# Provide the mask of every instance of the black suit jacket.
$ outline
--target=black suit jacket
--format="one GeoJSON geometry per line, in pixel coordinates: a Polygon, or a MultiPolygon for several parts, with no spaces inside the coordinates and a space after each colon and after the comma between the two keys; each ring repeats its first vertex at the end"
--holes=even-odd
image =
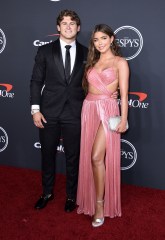
{"type": "Polygon", "coordinates": [[[81,112],[82,104],[84,97],[84,92],[82,88],[82,80],[88,51],[86,47],[77,42],[76,43],[76,55],[75,64],[71,75],[69,84],[66,82],[62,57],[60,43],[59,39],[51,43],[40,47],[39,48],[35,60],[35,64],[33,70],[30,87],[30,101],[31,105],[35,104],[40,105],[41,111],[45,117],[58,117],[62,111],[66,101],[70,101],[69,102],[75,116],[80,116],[81,112]]]}

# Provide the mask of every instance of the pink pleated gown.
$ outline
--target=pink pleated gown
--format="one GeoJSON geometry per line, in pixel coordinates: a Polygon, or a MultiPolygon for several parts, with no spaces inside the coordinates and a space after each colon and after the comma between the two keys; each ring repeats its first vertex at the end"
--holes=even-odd
{"type": "Polygon", "coordinates": [[[78,188],[77,195],[77,202],[78,208],[77,213],[83,213],[91,216],[95,214],[96,194],[91,161],[91,157],[92,149],[96,134],[101,122],[105,131],[106,139],[106,145],[105,166],[106,170],[105,175],[105,183],[104,206],[104,216],[112,218],[117,216],[121,216],[121,205],[120,182],[120,134],[115,132],[110,131],[108,127],[108,120],[110,116],[114,116],[119,115],[119,110],[117,100],[110,97],[112,93],[108,90],[106,86],[114,81],[116,78],[113,68],[108,68],[104,70],[99,74],[94,67],[88,73],[88,82],[102,93],[100,94],[94,94],[88,93],[84,101],[82,111],[81,122],[82,120],[81,141],[80,159],[79,170],[78,188]]]}

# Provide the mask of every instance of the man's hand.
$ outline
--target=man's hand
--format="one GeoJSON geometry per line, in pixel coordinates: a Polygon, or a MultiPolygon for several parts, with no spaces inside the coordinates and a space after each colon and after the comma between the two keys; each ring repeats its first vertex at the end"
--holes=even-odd
{"type": "Polygon", "coordinates": [[[115,91],[115,92],[111,94],[111,98],[116,99],[118,98],[118,91],[115,91]]]}
{"type": "Polygon", "coordinates": [[[33,115],[33,121],[35,126],[39,128],[44,128],[43,123],[42,125],[42,121],[45,123],[47,123],[46,119],[44,117],[41,113],[42,112],[38,112],[34,114],[33,115]]]}

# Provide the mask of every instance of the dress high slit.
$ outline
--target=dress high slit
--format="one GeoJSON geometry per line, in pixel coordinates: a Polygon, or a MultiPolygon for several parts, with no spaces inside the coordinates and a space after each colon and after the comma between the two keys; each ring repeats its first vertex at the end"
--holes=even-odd
{"type": "Polygon", "coordinates": [[[100,91],[101,94],[96,94],[88,93],[83,103],[81,118],[81,142],[80,155],[79,172],[78,187],[77,196],[78,214],[83,213],[92,216],[95,214],[96,193],[95,188],[94,181],[91,158],[92,150],[96,135],[99,128],[100,124],[102,124],[105,132],[106,142],[105,165],[105,179],[104,202],[104,216],[114,218],[112,217],[121,216],[120,181],[120,134],[116,132],[110,131],[108,127],[108,120],[110,116],[115,116],[119,115],[119,109],[118,104],[116,99],[111,98],[112,93],[108,90],[106,86],[110,83],[112,83],[116,78],[115,74],[112,68],[105,69],[99,74],[94,67],[88,73],[88,82],[93,86],[100,91]]]}

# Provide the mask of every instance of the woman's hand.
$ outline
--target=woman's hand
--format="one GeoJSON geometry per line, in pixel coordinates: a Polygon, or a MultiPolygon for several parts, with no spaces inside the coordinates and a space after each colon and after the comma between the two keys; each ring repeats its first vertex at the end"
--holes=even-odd
{"type": "Polygon", "coordinates": [[[127,127],[127,121],[125,120],[121,120],[121,121],[118,125],[116,129],[117,132],[120,133],[124,133],[127,129],[126,125],[127,127]]]}

